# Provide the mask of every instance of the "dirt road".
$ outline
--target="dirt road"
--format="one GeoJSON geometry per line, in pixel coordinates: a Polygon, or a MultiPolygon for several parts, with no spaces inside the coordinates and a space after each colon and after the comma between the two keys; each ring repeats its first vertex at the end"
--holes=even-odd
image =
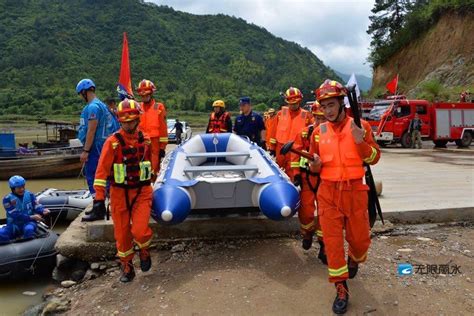
{"type": "MultiPolygon", "coordinates": [[[[138,272],[135,280],[129,284],[121,284],[118,280],[119,271],[113,268],[100,277],[69,288],[56,290],[55,295],[70,302],[68,314],[73,315],[103,314],[168,315],[331,315],[331,306],[334,296],[334,289],[327,281],[327,269],[316,260],[317,246],[309,251],[301,250],[299,241],[293,238],[243,240],[223,242],[194,242],[176,245],[170,250],[153,252],[154,265],[149,273],[138,272]]],[[[474,305],[474,228],[471,224],[445,225],[400,226],[389,232],[374,236],[368,263],[362,266],[356,279],[350,281],[351,297],[349,315],[470,315],[474,305]],[[397,263],[410,263],[414,265],[448,265],[452,268],[457,266],[460,271],[453,271],[443,274],[415,274],[401,277],[397,272],[397,263]]]]}

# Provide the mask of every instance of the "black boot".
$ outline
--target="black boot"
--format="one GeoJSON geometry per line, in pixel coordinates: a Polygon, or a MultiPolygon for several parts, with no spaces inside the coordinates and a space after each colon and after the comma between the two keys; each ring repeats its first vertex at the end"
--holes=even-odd
{"type": "Polygon", "coordinates": [[[122,273],[120,280],[121,282],[125,283],[129,282],[133,280],[135,276],[135,273],[133,265],[131,260],[127,262],[122,262],[122,267],[121,265],[122,273]]]}
{"type": "Polygon", "coordinates": [[[320,247],[318,255],[318,259],[325,265],[327,265],[327,257],[325,251],[325,246],[323,241],[322,240],[318,240],[320,247]]]}
{"type": "Polygon", "coordinates": [[[348,305],[349,299],[349,294],[348,287],[346,281],[342,281],[340,282],[336,282],[335,284],[336,290],[337,292],[336,297],[333,303],[332,309],[335,314],[342,314],[346,313],[348,305]]]}
{"type": "Polygon", "coordinates": [[[139,253],[140,263],[140,267],[142,272],[146,272],[150,270],[152,262],[151,261],[150,253],[149,253],[148,249],[141,249],[139,253]]]}
{"type": "Polygon", "coordinates": [[[313,242],[313,238],[311,234],[309,237],[305,236],[303,237],[302,244],[302,248],[305,250],[309,250],[311,247],[313,242]]]}
{"type": "Polygon", "coordinates": [[[90,213],[82,217],[82,221],[84,222],[88,222],[100,220],[104,220],[105,218],[106,213],[105,202],[103,201],[94,201],[94,203],[90,213]]]}
{"type": "Polygon", "coordinates": [[[347,260],[348,264],[349,275],[349,279],[353,279],[357,274],[358,270],[358,263],[353,260],[352,259],[349,255],[347,260]]]}

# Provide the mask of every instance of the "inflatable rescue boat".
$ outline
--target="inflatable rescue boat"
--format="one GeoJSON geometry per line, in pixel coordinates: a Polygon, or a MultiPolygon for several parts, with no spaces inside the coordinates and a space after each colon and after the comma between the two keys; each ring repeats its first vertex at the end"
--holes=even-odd
{"type": "Polygon", "coordinates": [[[299,193],[288,177],[262,148],[235,134],[225,133],[223,134],[203,134],[194,136],[165,157],[161,167],[161,171],[154,185],[152,215],[155,220],[167,224],[177,224],[182,222],[191,214],[199,215],[206,214],[213,216],[226,216],[230,214],[261,212],[271,220],[282,220],[292,217],[299,207],[299,193]]]}
{"type": "Polygon", "coordinates": [[[71,221],[75,219],[93,200],[92,196],[88,190],[61,190],[50,188],[36,194],[38,202],[42,204],[46,208],[50,210],[52,216],[59,216],[59,219],[71,221]]]}

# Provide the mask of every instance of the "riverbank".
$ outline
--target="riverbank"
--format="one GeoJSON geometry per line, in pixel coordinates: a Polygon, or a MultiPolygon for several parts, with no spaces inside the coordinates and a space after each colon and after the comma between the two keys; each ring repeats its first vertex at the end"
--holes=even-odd
{"type": "MultiPolygon", "coordinates": [[[[224,314],[247,315],[265,314],[280,315],[329,315],[334,293],[333,287],[327,283],[327,268],[316,259],[318,245],[307,251],[302,250],[299,239],[291,238],[251,239],[221,242],[215,241],[197,241],[183,242],[168,249],[152,251],[153,266],[150,272],[144,273],[138,271],[136,279],[130,285],[118,282],[119,270],[113,267],[105,269],[102,275],[69,288],[60,288],[49,293],[47,306],[51,312],[56,308],[67,310],[66,315],[120,315],[124,314],[157,315],[177,314],[182,315],[220,315],[224,314]]],[[[468,315],[474,306],[474,227],[470,224],[432,224],[412,226],[397,226],[373,237],[368,262],[362,266],[356,279],[350,281],[351,297],[350,313],[356,315],[425,315],[429,314],[468,315]],[[409,276],[399,277],[397,271],[397,263],[410,263],[414,265],[440,265],[459,266],[459,271],[455,273],[414,274],[409,276]]]]}

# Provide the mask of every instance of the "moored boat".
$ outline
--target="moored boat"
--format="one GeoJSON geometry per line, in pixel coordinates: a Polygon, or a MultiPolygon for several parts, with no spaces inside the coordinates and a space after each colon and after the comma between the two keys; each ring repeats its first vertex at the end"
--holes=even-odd
{"type": "Polygon", "coordinates": [[[84,189],[80,190],[60,190],[52,188],[48,188],[43,191],[36,194],[37,201],[50,211],[51,216],[55,217],[59,217],[59,219],[71,221],[75,219],[93,200],[92,196],[89,191],[84,189]]]}

